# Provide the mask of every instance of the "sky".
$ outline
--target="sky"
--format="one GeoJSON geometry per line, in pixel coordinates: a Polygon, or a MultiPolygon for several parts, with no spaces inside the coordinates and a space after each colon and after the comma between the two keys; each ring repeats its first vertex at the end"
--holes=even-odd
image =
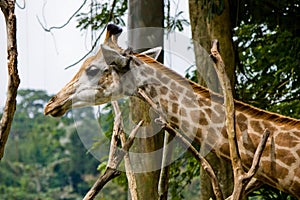
{"type": "MultiPolygon", "coordinates": [[[[31,0],[26,2],[26,6],[24,10],[16,7],[17,25],[18,64],[18,68],[21,81],[20,88],[25,89],[29,88],[34,89],[46,90],[50,94],[54,94],[60,90],[73,76],[79,68],[82,62],[69,69],[65,70],[66,67],[75,62],[89,51],[91,46],[90,37],[85,31],[81,31],[76,28],[77,22],[73,19],[70,24],[62,29],[58,30],[54,30],[50,33],[43,30],[37,19],[37,16],[46,27],[59,26],[65,23],[78,7],[82,4],[83,0],[47,0],[31,0]]],[[[0,18],[0,108],[4,106],[6,96],[7,84],[7,63],[6,34],[4,16],[1,13],[0,18]]],[[[176,50],[172,49],[174,55],[181,57],[179,62],[175,57],[175,63],[185,63],[185,69],[190,65],[187,61],[191,59],[188,54],[194,54],[182,48],[190,43],[189,36],[190,34],[188,30],[184,33],[173,36],[167,47],[169,48],[173,45],[176,50]]],[[[175,9],[183,10],[188,13],[187,1],[180,1],[180,5],[175,9]]],[[[20,5],[24,4],[22,0],[16,0],[20,5]]],[[[189,19],[187,15],[185,19],[189,19]]],[[[168,59],[171,63],[171,58],[168,59]]]]}

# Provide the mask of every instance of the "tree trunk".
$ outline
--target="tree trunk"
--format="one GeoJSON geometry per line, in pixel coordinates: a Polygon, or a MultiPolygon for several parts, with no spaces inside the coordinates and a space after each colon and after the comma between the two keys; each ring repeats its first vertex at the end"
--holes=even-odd
{"type": "Polygon", "coordinates": [[[16,108],[16,101],[17,91],[20,81],[18,73],[17,64],[17,59],[18,51],[17,53],[16,31],[16,17],[14,12],[15,8],[15,1],[9,0],[0,0],[0,7],[4,15],[6,24],[7,36],[8,67],[8,83],[7,96],[5,105],[2,117],[0,121],[0,161],[4,154],[4,150],[8,137],[11,127],[14,115],[16,108]]]}
{"type": "MultiPolygon", "coordinates": [[[[141,155],[134,158],[135,157],[130,157],[133,168],[137,164],[139,169],[144,169],[144,171],[135,174],[137,183],[138,198],[147,200],[150,199],[158,199],[158,185],[160,173],[161,157],[161,153],[153,157],[148,155],[162,148],[163,140],[163,135],[161,131],[159,132],[154,128],[155,124],[151,123],[149,112],[150,108],[145,102],[135,98],[131,98],[131,103],[130,107],[131,111],[131,117],[133,121],[137,122],[144,118],[147,128],[140,130],[139,138],[136,138],[133,150],[141,155]]],[[[163,46],[163,21],[164,17],[163,6],[163,1],[159,0],[129,0],[128,30],[129,46],[138,52],[147,49],[159,46],[163,46]]],[[[158,60],[162,62],[163,57],[161,54],[158,60]]]]}
{"type": "MultiPolygon", "coordinates": [[[[235,72],[235,61],[232,37],[232,25],[230,19],[230,6],[228,0],[223,0],[217,1],[219,4],[211,5],[216,1],[207,1],[189,0],[190,20],[191,22],[192,34],[194,45],[197,69],[199,73],[199,83],[207,87],[216,92],[221,92],[221,90],[216,72],[211,64],[209,64],[208,53],[211,47],[211,41],[214,39],[218,39],[220,43],[220,52],[225,63],[227,75],[231,81],[232,88],[234,88],[235,72]]],[[[233,181],[232,168],[229,162],[217,157],[214,153],[209,153],[207,156],[208,162],[212,165],[219,180],[223,192],[226,197],[232,193],[233,185],[233,181]]],[[[200,199],[206,200],[214,196],[209,178],[207,176],[204,170],[201,170],[200,193],[200,199]]]]}

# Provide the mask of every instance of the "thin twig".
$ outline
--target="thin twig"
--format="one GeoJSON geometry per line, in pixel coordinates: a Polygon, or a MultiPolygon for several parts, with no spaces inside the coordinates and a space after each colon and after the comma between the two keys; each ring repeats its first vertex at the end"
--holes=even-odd
{"type": "Polygon", "coordinates": [[[246,179],[250,179],[254,176],[258,169],[261,156],[266,145],[267,140],[270,134],[270,131],[267,129],[265,129],[261,140],[258,146],[254,155],[253,160],[251,167],[247,173],[243,178],[246,179]]]}
{"type": "Polygon", "coordinates": [[[26,1],[24,0],[23,1],[23,5],[22,6],[17,2],[19,1],[16,1],[16,5],[17,5],[19,9],[25,9],[26,5],[26,1]]]}
{"type": "Polygon", "coordinates": [[[168,189],[169,171],[170,168],[169,163],[173,150],[173,148],[170,143],[174,137],[172,136],[167,132],[165,132],[164,138],[163,151],[161,167],[159,180],[158,185],[158,192],[159,198],[157,199],[165,199],[165,198],[168,194],[168,189]]]}
{"type": "Polygon", "coordinates": [[[103,29],[99,35],[96,39],[90,50],[85,54],[78,60],[72,64],[66,67],[65,66],[65,70],[70,68],[76,65],[82,61],[94,50],[98,43],[98,42],[105,31],[107,26],[107,24],[103,29]]]}
{"type": "Polygon", "coordinates": [[[65,70],[72,67],[76,65],[86,58],[95,48],[96,47],[98,42],[105,31],[108,24],[112,19],[113,17],[113,13],[117,2],[118,1],[114,0],[112,4],[108,19],[107,20],[106,24],[103,28],[101,32],[97,38],[96,39],[93,45],[92,46],[92,47],[87,53],[74,63],[66,67],[65,66],[65,70]]]}
{"type": "Polygon", "coordinates": [[[189,150],[189,151],[200,164],[210,177],[213,189],[215,195],[217,200],[222,200],[224,199],[222,191],[217,178],[211,166],[207,160],[194,148],[190,142],[186,139],[172,127],[167,123],[165,122],[163,122],[164,127],[170,134],[174,136],[176,140],[180,142],[183,146],[189,150]]]}
{"type": "Polygon", "coordinates": [[[86,4],[87,0],[84,0],[84,1],[81,5],[69,18],[63,25],[59,26],[53,26],[49,28],[47,28],[43,25],[38,16],[36,16],[37,19],[39,23],[44,30],[44,31],[49,32],[50,32],[54,29],[61,29],[68,25],[70,22],[83,7],[86,4]]]}

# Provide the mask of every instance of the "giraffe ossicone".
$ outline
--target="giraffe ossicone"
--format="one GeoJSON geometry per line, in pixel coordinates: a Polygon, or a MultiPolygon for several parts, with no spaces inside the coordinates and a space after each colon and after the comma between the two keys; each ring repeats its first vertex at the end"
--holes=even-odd
{"type": "MultiPolygon", "coordinates": [[[[54,116],[60,116],[72,108],[103,104],[127,95],[138,96],[135,88],[141,88],[163,110],[167,122],[201,145],[205,143],[210,146],[215,153],[224,158],[229,159],[230,155],[226,129],[224,124],[225,116],[223,101],[223,97],[213,93],[207,89],[193,82],[186,79],[145,54],[128,53],[116,44],[120,32],[109,30],[115,26],[110,26],[107,31],[107,35],[104,43],[97,54],[87,59],[72,80],[53,97],[45,107],[45,113],[54,116]]],[[[239,101],[235,101],[236,115],[236,126],[237,138],[243,164],[245,168],[250,168],[253,156],[264,130],[268,128],[271,133],[262,156],[260,166],[255,177],[259,181],[272,186],[300,198],[300,120],[287,117],[259,109],[239,101]]]]}

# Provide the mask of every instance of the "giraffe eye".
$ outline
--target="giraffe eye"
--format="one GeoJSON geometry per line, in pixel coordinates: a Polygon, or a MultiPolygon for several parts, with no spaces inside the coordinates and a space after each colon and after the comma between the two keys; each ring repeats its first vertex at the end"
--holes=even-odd
{"type": "Polygon", "coordinates": [[[97,75],[100,70],[99,68],[98,68],[94,65],[90,66],[90,67],[86,69],[86,74],[89,76],[93,76],[97,75]]]}

